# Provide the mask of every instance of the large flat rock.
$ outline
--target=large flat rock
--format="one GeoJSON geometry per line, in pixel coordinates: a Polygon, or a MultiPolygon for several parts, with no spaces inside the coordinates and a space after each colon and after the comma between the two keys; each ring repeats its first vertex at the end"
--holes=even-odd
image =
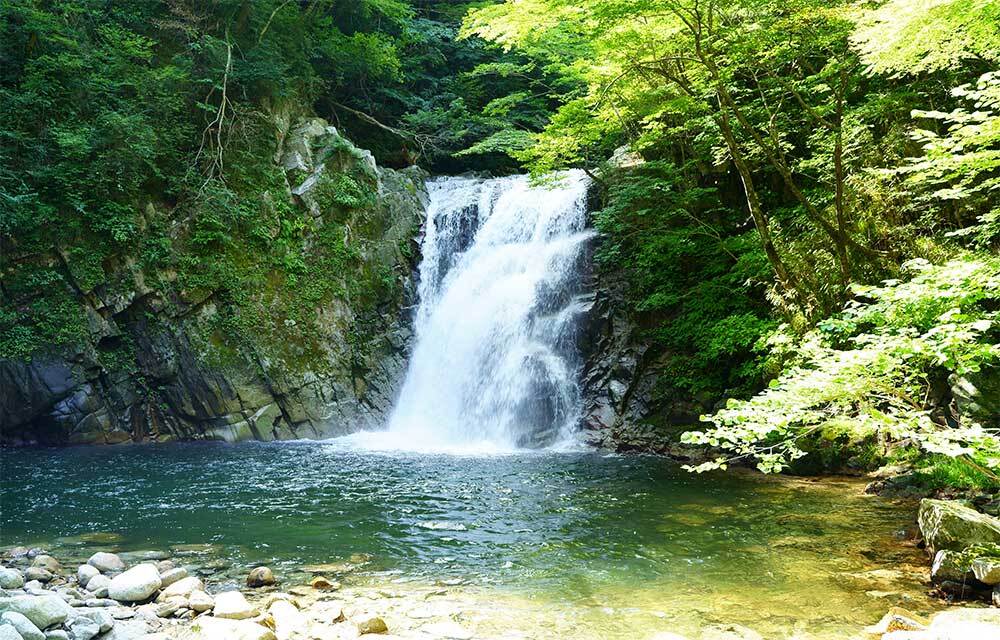
{"type": "Polygon", "coordinates": [[[921,501],[918,516],[918,523],[929,552],[933,554],[942,549],[960,551],[973,544],[1000,544],[1000,520],[978,512],[957,502],[943,500],[925,499],[921,501]]]}

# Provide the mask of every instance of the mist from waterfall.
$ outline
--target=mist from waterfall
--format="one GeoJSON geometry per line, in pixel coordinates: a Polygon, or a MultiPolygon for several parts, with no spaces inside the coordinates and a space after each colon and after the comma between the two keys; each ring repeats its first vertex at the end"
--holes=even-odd
{"type": "Polygon", "coordinates": [[[566,439],[579,417],[580,397],[577,377],[579,366],[576,332],[585,307],[580,298],[589,242],[594,233],[586,228],[587,177],[575,170],[555,177],[553,182],[535,186],[526,175],[489,179],[458,177],[436,179],[429,183],[430,205],[428,209],[419,272],[419,304],[415,319],[415,344],[401,393],[382,441],[393,448],[427,450],[502,450],[545,447],[566,439]]]}

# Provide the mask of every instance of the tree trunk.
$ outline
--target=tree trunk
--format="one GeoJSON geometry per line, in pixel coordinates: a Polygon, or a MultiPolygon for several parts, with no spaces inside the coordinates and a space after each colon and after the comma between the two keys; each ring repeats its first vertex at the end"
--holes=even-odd
{"type": "Polygon", "coordinates": [[[747,200],[748,207],[763,248],[770,263],[783,290],[795,300],[801,300],[801,291],[797,280],[787,267],[774,244],[770,229],[768,216],[762,207],[754,185],[751,173],[739,148],[728,118],[728,114],[723,110],[717,120],[728,148],[741,179],[747,200]]]}

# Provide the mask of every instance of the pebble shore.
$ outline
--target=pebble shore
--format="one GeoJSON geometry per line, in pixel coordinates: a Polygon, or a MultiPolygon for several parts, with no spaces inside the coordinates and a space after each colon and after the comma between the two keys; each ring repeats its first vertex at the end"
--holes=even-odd
{"type": "MultiPolygon", "coordinates": [[[[199,567],[190,557],[155,551],[121,554],[97,551],[75,568],[40,550],[16,547],[3,554],[0,569],[0,640],[345,640],[368,636],[375,640],[405,639],[420,640],[527,640],[534,637],[530,630],[478,636],[475,625],[464,624],[461,608],[454,606],[453,584],[395,593],[386,589],[344,589],[339,579],[355,567],[350,562],[303,566],[303,573],[312,576],[298,584],[283,585],[268,566],[255,567],[242,578],[240,588],[234,588],[231,578],[208,584],[199,574],[215,575],[214,567],[199,567]]],[[[1000,638],[1000,609],[964,607],[943,611],[928,621],[901,609],[892,609],[882,620],[850,637],[860,640],[968,640],[976,638],[1000,638]]],[[[766,640],[758,632],[739,625],[715,624],[692,637],[661,631],[635,630],[637,640],[766,640]]],[[[807,640],[811,636],[797,633],[794,640],[807,640]]]]}

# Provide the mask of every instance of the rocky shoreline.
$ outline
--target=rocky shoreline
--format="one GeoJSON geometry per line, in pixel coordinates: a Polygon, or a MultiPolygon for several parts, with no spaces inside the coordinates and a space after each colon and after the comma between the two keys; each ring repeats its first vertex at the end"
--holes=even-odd
{"type": "MultiPolygon", "coordinates": [[[[189,545],[166,552],[150,551],[117,554],[98,550],[75,569],[38,548],[14,547],[3,554],[0,569],[0,640],[318,640],[351,639],[367,636],[385,639],[470,640],[474,638],[525,639],[535,637],[529,632],[479,633],[474,618],[463,617],[458,583],[452,582],[411,589],[405,595],[389,588],[344,586],[339,581],[368,560],[360,556],[349,562],[305,566],[285,584],[266,566],[255,567],[236,584],[209,561],[200,566],[198,556],[185,554],[199,545],[189,545]]],[[[1000,637],[1000,608],[958,607],[937,613],[928,620],[895,606],[877,623],[849,636],[858,640],[966,640],[1000,637]]],[[[704,627],[697,636],[635,629],[635,637],[653,640],[763,640],[765,636],[738,624],[716,624],[704,627]]],[[[972,530],[956,525],[954,505],[928,505],[921,509],[921,523],[938,522],[927,544],[940,545],[972,530]],[[934,518],[944,508],[947,515],[934,518]]],[[[807,640],[809,634],[795,633],[795,640],[807,640]]]]}

